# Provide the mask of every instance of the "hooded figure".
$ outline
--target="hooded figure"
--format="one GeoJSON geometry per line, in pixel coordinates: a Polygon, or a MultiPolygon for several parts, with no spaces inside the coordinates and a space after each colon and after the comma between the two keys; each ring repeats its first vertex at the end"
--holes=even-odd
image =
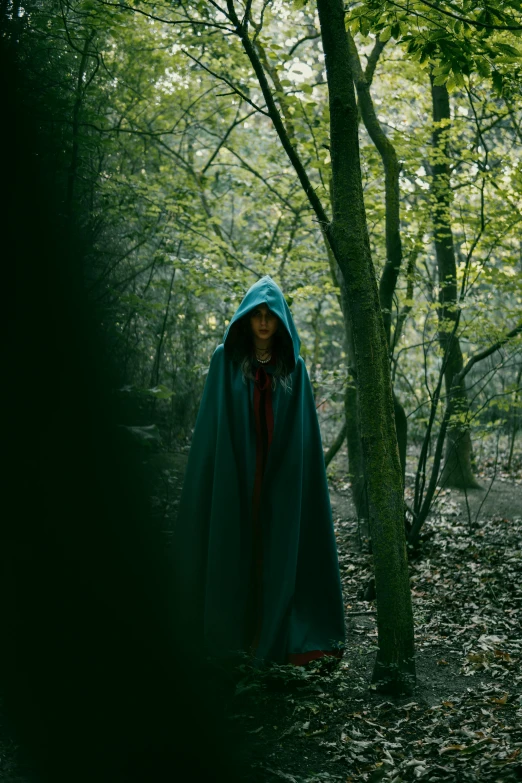
{"type": "Polygon", "coordinates": [[[262,278],[249,289],[212,357],[193,436],[173,540],[174,575],[183,636],[194,650],[211,656],[226,657],[247,650],[259,661],[302,664],[324,655],[341,656],[344,639],[344,614],[334,531],[319,427],[311,385],[303,359],[299,356],[300,339],[282,292],[269,275],[262,278]],[[278,319],[268,361],[255,356],[251,319],[265,305],[262,312],[278,319]]]}

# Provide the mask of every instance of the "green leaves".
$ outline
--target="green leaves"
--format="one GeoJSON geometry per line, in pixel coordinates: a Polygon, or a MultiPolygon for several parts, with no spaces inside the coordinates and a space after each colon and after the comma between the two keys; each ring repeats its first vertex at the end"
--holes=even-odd
{"type": "Polygon", "coordinates": [[[502,74],[497,70],[492,71],[492,81],[496,91],[497,91],[497,94],[502,95],[504,84],[504,80],[502,74]]]}
{"type": "Polygon", "coordinates": [[[515,61],[522,59],[522,51],[514,46],[500,41],[498,41],[495,45],[496,50],[503,54],[505,54],[515,59],[515,61]]]}
{"type": "Polygon", "coordinates": [[[407,54],[425,68],[443,65],[448,67],[447,78],[443,81],[441,72],[437,74],[439,85],[447,83],[449,92],[465,87],[461,77],[477,72],[483,77],[493,77],[495,90],[500,94],[506,81],[516,83],[520,76],[522,55],[518,47],[517,30],[508,30],[509,25],[516,27],[516,20],[520,25],[520,10],[516,3],[497,3],[493,11],[491,5],[471,8],[464,2],[460,8],[454,4],[444,3],[436,7],[419,2],[413,3],[401,10],[401,4],[367,0],[349,11],[346,18],[347,30],[367,36],[372,32],[383,43],[393,39],[405,47],[407,54]],[[516,69],[508,70],[510,65],[519,65],[516,69]]]}
{"type": "MultiPolygon", "coordinates": [[[[270,273],[281,283],[292,305],[309,363],[314,361],[317,393],[329,401],[321,422],[328,439],[342,414],[342,396],[346,379],[342,316],[320,228],[302,199],[296,178],[265,115],[257,114],[229,85],[262,106],[259,86],[237,40],[211,24],[224,22],[210,3],[198,2],[162,8],[183,24],[163,24],[146,18],[151,6],[140,5],[140,15],[85,0],[65,9],[76,49],[95,27],[89,76],[94,75],[81,105],[78,141],[86,219],[97,240],[92,269],[93,294],[108,303],[115,344],[131,383],[159,410],[179,406],[179,432],[189,433],[208,360],[243,293],[259,274],[270,273]],[[160,350],[158,382],[150,374],[160,350]],[[177,269],[168,313],[171,272],[177,269]],[[227,84],[204,70],[204,64],[227,80],[227,84]],[[158,338],[165,318],[165,333],[161,347],[158,338]],[[203,66],[186,57],[188,50],[203,66]],[[321,315],[312,321],[319,302],[321,315]]],[[[418,254],[411,292],[401,271],[393,316],[411,307],[398,348],[397,389],[408,402],[411,431],[416,438],[425,426],[425,403],[440,361],[435,342],[438,284],[433,269],[430,188],[431,167],[437,162],[450,165],[447,182],[453,196],[449,208],[462,270],[469,252],[470,295],[462,305],[462,332],[471,348],[485,344],[500,316],[509,321],[520,307],[521,287],[516,258],[520,225],[516,221],[522,178],[515,129],[520,125],[518,88],[520,37],[507,31],[485,31],[441,12],[444,8],[470,19],[506,20],[514,5],[488,4],[490,16],[480,16],[485,7],[443,4],[437,10],[416,1],[404,9],[384,0],[363,0],[346,15],[346,26],[355,32],[364,67],[377,39],[387,44],[371,85],[375,110],[397,152],[401,164],[400,197],[403,248],[418,254]],[[428,151],[431,132],[428,74],[451,92],[452,122],[447,126],[449,150],[438,162],[428,151]],[[483,187],[485,227],[481,235],[481,192],[483,187]],[[424,365],[423,341],[430,346],[424,365]]],[[[284,3],[276,17],[268,5],[258,39],[266,49],[268,65],[280,79],[279,105],[285,104],[295,143],[315,188],[327,206],[330,198],[329,119],[328,96],[323,80],[324,62],[312,5],[284,3]]],[[[26,24],[47,47],[36,82],[46,86],[49,74],[59,87],[53,109],[54,125],[63,136],[63,180],[70,164],[72,106],[78,61],[59,16],[46,12],[45,5],[32,8],[26,24]]],[[[361,124],[360,131],[366,210],[377,277],[386,258],[384,180],[381,158],[361,124]]],[[[259,23],[259,10],[253,5],[254,20],[259,23]]]]}

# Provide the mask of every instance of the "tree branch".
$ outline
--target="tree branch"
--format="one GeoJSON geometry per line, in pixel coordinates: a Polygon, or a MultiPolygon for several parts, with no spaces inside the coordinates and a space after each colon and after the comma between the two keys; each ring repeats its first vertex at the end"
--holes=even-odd
{"type": "Polygon", "coordinates": [[[238,95],[258,112],[268,117],[268,114],[265,110],[258,106],[236,86],[225,77],[218,74],[188,52],[182,48],[180,51],[203,68],[208,73],[226,84],[238,95]]]}
{"type": "Polygon", "coordinates": [[[369,89],[373,80],[375,69],[381,53],[387,43],[380,41],[378,37],[368,58],[366,68],[364,74],[365,81],[369,89]]]}
{"type": "Polygon", "coordinates": [[[200,175],[204,175],[215,159],[221,149],[227,140],[230,134],[235,127],[244,122],[250,117],[258,112],[254,109],[253,111],[235,120],[228,129],[216,148],[214,152],[209,159],[202,170],[200,175]]]}
{"type": "Polygon", "coordinates": [[[481,361],[489,356],[499,349],[508,342],[522,332],[522,323],[521,323],[508,333],[504,337],[497,341],[488,348],[478,352],[469,358],[466,364],[458,375],[454,378],[453,385],[462,381],[476,363],[481,361]]]}
{"type": "MultiPolygon", "coordinates": [[[[455,400],[449,397],[441,426],[438,435],[434,455],[433,465],[428,488],[420,509],[409,534],[409,543],[416,544],[422,526],[427,518],[439,476],[439,470],[442,457],[442,450],[447,430],[451,417],[455,410],[455,400]]],[[[474,365],[492,354],[512,339],[522,332],[522,322],[503,337],[487,348],[474,354],[468,361],[461,371],[455,375],[452,381],[453,387],[461,384],[474,365]]],[[[441,378],[444,373],[441,369],[441,378]]]]}
{"type": "Polygon", "coordinates": [[[246,53],[251,63],[261,88],[268,112],[283,147],[297,175],[315,213],[320,223],[326,227],[329,227],[329,219],[297,153],[291,142],[274,99],[264,70],[253,43],[248,34],[248,26],[240,23],[236,13],[233,0],[227,0],[227,5],[229,12],[229,17],[235,26],[237,34],[241,40],[246,53]]]}
{"type": "MultiPolygon", "coordinates": [[[[225,25],[214,22],[208,22],[204,20],[184,19],[168,19],[160,17],[136,7],[130,6],[122,2],[110,2],[107,0],[95,0],[101,5],[114,8],[120,11],[128,11],[132,13],[137,13],[148,18],[165,24],[174,25],[197,25],[215,28],[226,31],[234,34],[234,30],[225,25]]],[[[217,5],[213,3],[220,11],[226,15],[217,5]]]]}
{"type": "Polygon", "coordinates": [[[293,45],[288,53],[288,57],[292,56],[296,49],[303,43],[308,40],[314,40],[320,37],[320,33],[316,33],[305,36],[299,40],[293,45]]]}
{"type": "MultiPolygon", "coordinates": [[[[388,344],[391,343],[392,302],[402,261],[402,247],[400,231],[400,202],[399,181],[400,167],[397,155],[394,147],[383,130],[375,111],[366,75],[363,71],[356,45],[351,34],[346,32],[351,61],[353,78],[357,92],[359,107],[364,124],[371,139],[380,154],[385,174],[385,220],[386,262],[382,272],[379,287],[379,295],[388,344]]],[[[372,76],[380,54],[384,46],[377,43],[370,56],[367,72],[372,76]]]]}
{"type": "Polygon", "coordinates": [[[438,5],[436,5],[428,0],[418,0],[423,4],[433,9],[442,14],[453,18],[464,23],[483,29],[498,30],[522,30],[522,25],[499,25],[484,23],[464,17],[442,8],[438,5]]]}
{"type": "Polygon", "coordinates": [[[225,148],[240,161],[241,165],[248,171],[263,182],[269,191],[273,193],[284,205],[294,213],[296,212],[296,208],[283,196],[268,182],[266,178],[257,171],[234,150],[227,146],[225,148]]]}

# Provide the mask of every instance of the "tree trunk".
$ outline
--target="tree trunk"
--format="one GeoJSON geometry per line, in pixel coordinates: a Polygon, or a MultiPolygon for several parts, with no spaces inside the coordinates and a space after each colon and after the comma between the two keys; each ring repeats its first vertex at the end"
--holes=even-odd
{"type": "Polygon", "coordinates": [[[407,417],[404,409],[394,392],[393,397],[395,424],[396,428],[400,462],[401,466],[402,484],[404,488],[405,482],[406,458],[407,448],[407,417]]]}
{"type": "MultiPolygon", "coordinates": [[[[431,87],[434,127],[432,138],[434,161],[432,169],[431,193],[433,206],[433,227],[439,282],[439,342],[447,358],[444,380],[447,398],[446,406],[450,405],[457,415],[468,416],[469,404],[465,382],[454,385],[453,378],[460,373],[464,365],[458,334],[452,334],[458,311],[456,261],[450,214],[451,195],[447,137],[450,121],[449,95],[445,86],[435,86],[431,76],[431,87]]],[[[474,478],[471,464],[472,448],[469,427],[464,423],[449,422],[447,430],[445,460],[440,480],[440,484],[461,488],[476,488],[480,486],[474,478]]]]}
{"type": "Polygon", "coordinates": [[[399,184],[400,164],[394,147],[387,137],[381,126],[376,114],[370,92],[367,78],[362,69],[353,37],[347,31],[347,39],[350,52],[354,82],[356,87],[360,112],[367,131],[381,157],[385,174],[385,219],[386,261],[379,284],[379,295],[387,338],[390,345],[391,318],[393,299],[399,272],[402,262],[402,247],[400,231],[400,197],[399,184]]]}
{"type": "MultiPolygon", "coordinates": [[[[343,316],[344,330],[344,342],[348,368],[346,389],[344,403],[348,461],[348,475],[351,485],[351,492],[358,520],[369,520],[368,507],[360,427],[355,349],[351,327],[349,301],[345,282],[338,263],[332,251],[325,231],[323,233],[333,282],[339,286],[340,291],[339,302],[343,316]]],[[[330,194],[332,199],[332,188],[330,182],[330,194]]]]}
{"type": "Polygon", "coordinates": [[[357,110],[348,43],[344,25],[343,0],[317,0],[329,90],[330,122],[330,139],[333,181],[333,219],[326,229],[329,241],[344,278],[350,305],[350,319],[355,349],[358,386],[362,448],[367,484],[370,529],[373,545],[378,617],[378,652],[372,679],[381,692],[410,692],[415,679],[413,622],[405,540],[403,490],[395,424],[388,347],[370,249],[364,205],[359,152],[357,110]]]}
{"type": "Polygon", "coordinates": [[[516,389],[514,399],[511,410],[512,412],[512,427],[510,439],[509,455],[506,467],[507,472],[511,470],[512,461],[515,441],[519,426],[519,409],[518,405],[522,372],[522,363],[517,374],[516,385],[516,389]]]}
{"type": "Polygon", "coordinates": [[[344,402],[346,427],[348,459],[348,474],[351,484],[352,496],[356,510],[358,520],[369,520],[367,488],[361,436],[359,394],[358,390],[357,375],[356,354],[350,315],[349,298],[346,283],[343,277],[339,265],[335,262],[340,275],[341,301],[345,327],[345,344],[348,361],[348,375],[344,402]]]}
{"type": "MultiPolygon", "coordinates": [[[[391,350],[391,329],[393,300],[403,255],[400,228],[400,194],[399,183],[400,165],[396,151],[383,129],[376,114],[370,91],[370,85],[378,58],[384,46],[381,42],[377,41],[371,54],[366,72],[363,72],[355,43],[351,34],[346,32],[351,61],[354,82],[357,92],[358,104],[363,122],[370,137],[381,157],[385,174],[385,222],[386,260],[379,283],[379,297],[387,340],[391,350]]],[[[402,471],[403,485],[405,476],[407,441],[407,421],[404,408],[394,393],[394,406],[396,418],[397,434],[402,471]]]]}
{"type": "Polygon", "coordinates": [[[389,356],[374,270],[372,264],[364,205],[359,151],[357,111],[348,46],[344,25],[343,0],[317,0],[329,89],[331,152],[333,179],[333,222],[328,216],[284,125],[261,62],[249,35],[247,19],[240,20],[233,0],[226,0],[228,16],[241,40],[255,72],[266,104],[266,110],[321,226],[326,233],[330,246],[343,275],[350,304],[350,322],[354,340],[360,414],[361,438],[367,484],[370,527],[374,549],[374,563],[378,609],[377,618],[379,647],[373,677],[377,689],[390,693],[411,692],[415,677],[413,621],[403,518],[403,487],[394,418],[389,356]]]}
{"type": "Polygon", "coordinates": [[[358,520],[369,520],[367,489],[367,483],[365,474],[359,415],[359,405],[357,387],[349,375],[344,401],[348,457],[348,475],[351,485],[352,497],[355,507],[358,520]]]}

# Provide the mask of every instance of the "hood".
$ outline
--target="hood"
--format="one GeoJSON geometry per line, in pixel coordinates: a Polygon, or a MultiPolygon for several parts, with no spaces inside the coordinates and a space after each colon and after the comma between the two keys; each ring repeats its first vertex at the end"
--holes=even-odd
{"type": "Polygon", "coordinates": [[[271,311],[278,316],[280,324],[276,337],[278,336],[278,349],[284,353],[284,358],[290,372],[295,368],[300,353],[300,340],[289,308],[281,290],[270,276],[266,275],[258,281],[248,290],[230,322],[225,332],[223,340],[225,350],[232,352],[240,337],[241,319],[260,304],[265,303],[271,311]],[[284,334],[279,334],[282,329],[284,334]]]}

